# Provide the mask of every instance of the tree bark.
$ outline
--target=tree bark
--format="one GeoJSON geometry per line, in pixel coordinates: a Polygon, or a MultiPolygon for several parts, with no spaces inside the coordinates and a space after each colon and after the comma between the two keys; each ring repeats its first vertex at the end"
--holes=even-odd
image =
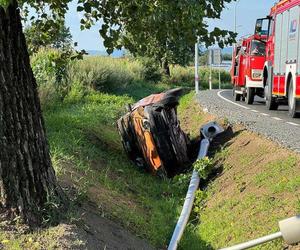
{"type": "Polygon", "coordinates": [[[170,77],[170,67],[167,59],[163,60],[163,66],[162,64],[165,75],[168,75],[166,76],[170,77]]]}
{"type": "Polygon", "coordinates": [[[45,128],[38,96],[37,85],[34,77],[31,68],[24,35],[23,34],[20,14],[15,0],[6,10],[0,6],[0,207],[2,212],[11,217],[20,216],[24,222],[30,225],[35,225],[40,223],[43,215],[42,211],[44,207],[51,198],[55,197],[56,200],[62,201],[62,191],[57,183],[54,170],[51,163],[48,144],[45,133],[45,128]]]}

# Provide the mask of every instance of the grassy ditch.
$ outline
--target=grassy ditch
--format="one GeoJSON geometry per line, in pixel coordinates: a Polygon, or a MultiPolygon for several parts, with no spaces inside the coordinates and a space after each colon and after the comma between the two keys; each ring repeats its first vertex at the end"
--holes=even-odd
{"type": "MultiPolygon", "coordinates": [[[[123,151],[115,123],[120,114],[124,112],[124,105],[137,100],[127,95],[121,95],[93,92],[77,103],[67,103],[63,105],[55,106],[45,111],[45,115],[53,162],[61,182],[76,187],[77,193],[76,199],[83,202],[87,200],[92,201],[99,209],[99,213],[106,217],[117,221],[136,235],[147,240],[153,245],[160,248],[167,246],[182,205],[189,179],[189,175],[178,176],[172,180],[164,181],[140,171],[128,161],[123,151]]],[[[183,98],[179,111],[180,115],[185,114],[187,106],[194,94],[189,94],[183,98]]],[[[195,238],[197,245],[207,246],[200,238],[195,238]]],[[[200,121],[194,121],[195,128],[199,126],[200,121]]],[[[199,112],[193,104],[192,106],[196,112],[199,112]]],[[[193,237],[193,231],[189,237],[193,237]]]]}
{"type": "MultiPolygon", "coordinates": [[[[107,217],[117,221],[140,237],[147,239],[155,246],[161,248],[166,246],[180,212],[190,175],[185,174],[168,181],[163,181],[139,171],[127,160],[119,142],[119,137],[115,129],[115,120],[123,111],[123,107],[125,103],[134,101],[137,96],[92,93],[79,103],[73,104],[67,104],[46,112],[46,119],[52,152],[52,157],[61,180],[71,182],[78,190],[78,199],[93,201],[99,207],[102,214],[107,217]]],[[[217,249],[277,231],[277,221],[284,218],[298,214],[300,206],[298,194],[300,183],[298,174],[300,168],[298,155],[241,128],[235,128],[232,137],[215,154],[210,164],[217,165],[223,168],[223,172],[203,190],[198,192],[192,216],[179,249],[217,249]]],[[[198,137],[200,124],[213,120],[213,116],[203,113],[197,104],[193,100],[193,92],[183,97],[179,109],[179,115],[182,126],[194,138],[198,137]]],[[[260,249],[282,249],[282,241],[266,244],[260,249]]]]}

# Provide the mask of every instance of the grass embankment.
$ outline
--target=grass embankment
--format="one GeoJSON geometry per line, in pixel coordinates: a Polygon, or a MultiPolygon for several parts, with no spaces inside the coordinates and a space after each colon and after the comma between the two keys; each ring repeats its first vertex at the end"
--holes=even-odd
{"type": "MultiPolygon", "coordinates": [[[[213,162],[223,169],[222,173],[209,183],[205,190],[198,192],[195,204],[193,217],[195,220],[190,222],[183,241],[181,245],[182,249],[202,249],[194,239],[195,237],[207,243],[207,249],[216,249],[240,243],[279,231],[278,222],[283,219],[297,215],[300,211],[300,199],[299,195],[300,185],[300,158],[299,154],[283,148],[277,144],[248,131],[236,125],[232,137],[215,154],[213,162]],[[191,232],[195,233],[191,239],[191,232]]],[[[202,113],[202,118],[194,117],[189,119],[189,130],[195,129],[193,124],[214,119],[210,115],[202,113]]],[[[284,244],[281,239],[256,248],[258,249],[284,249],[284,244]]]]}
{"type": "MultiPolygon", "coordinates": [[[[195,227],[196,232],[202,239],[211,244],[214,249],[246,241],[278,231],[278,221],[298,214],[300,206],[299,198],[300,180],[299,172],[300,168],[300,159],[299,155],[285,149],[281,148],[276,144],[259,137],[255,134],[245,131],[237,131],[238,133],[229,143],[227,146],[216,155],[216,160],[224,167],[223,174],[208,186],[204,194],[206,202],[202,204],[202,208],[199,213],[200,224],[195,227]]],[[[283,249],[283,242],[279,240],[260,247],[260,249],[283,249]]],[[[194,249],[198,249],[195,245],[194,249]]]]}
{"type": "Polygon", "coordinates": [[[174,184],[170,181],[163,181],[137,170],[127,159],[123,151],[117,131],[115,122],[124,111],[125,103],[132,103],[133,99],[127,96],[118,96],[110,94],[93,93],[84,98],[80,103],[68,104],[52,110],[48,110],[45,114],[52,156],[59,178],[63,181],[67,178],[68,182],[78,188],[81,197],[93,201],[105,216],[115,219],[139,236],[148,239],[156,246],[164,246],[172,230],[180,204],[180,200],[184,191],[180,186],[174,184]]]}

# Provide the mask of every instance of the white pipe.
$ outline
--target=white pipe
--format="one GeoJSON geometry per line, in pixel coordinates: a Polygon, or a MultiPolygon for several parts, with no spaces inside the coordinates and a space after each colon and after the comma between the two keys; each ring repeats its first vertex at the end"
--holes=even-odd
{"type": "Polygon", "coordinates": [[[244,243],[234,246],[226,248],[220,249],[223,250],[242,250],[251,248],[274,240],[282,237],[282,233],[281,232],[277,232],[279,233],[276,233],[260,238],[244,243]]]}
{"type": "MultiPolygon", "coordinates": [[[[183,233],[188,221],[190,214],[192,210],[193,204],[195,198],[195,194],[199,186],[200,180],[200,178],[198,172],[194,170],[192,176],[189,186],[188,190],[183,207],[183,208],[178,221],[175,228],[172,238],[169,245],[168,250],[176,250],[179,242],[182,237],[183,233]]],[[[200,150],[198,155],[198,159],[200,159],[206,157],[210,143],[211,142],[207,139],[203,139],[201,142],[200,150]]]]}

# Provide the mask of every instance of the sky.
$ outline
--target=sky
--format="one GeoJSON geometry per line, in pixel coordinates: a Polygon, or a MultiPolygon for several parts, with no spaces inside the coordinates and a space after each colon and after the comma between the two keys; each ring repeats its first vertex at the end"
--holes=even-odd
{"type": "MultiPolygon", "coordinates": [[[[254,31],[255,22],[257,18],[266,17],[269,13],[270,9],[276,1],[274,0],[240,0],[237,4],[237,32],[239,33],[239,37],[244,36],[248,34],[252,34],[254,31]]],[[[73,40],[78,42],[79,46],[79,49],[92,50],[99,50],[104,51],[103,41],[100,36],[98,31],[100,27],[101,23],[98,23],[89,30],[81,31],[80,28],[80,14],[76,10],[76,5],[77,1],[73,1],[69,6],[70,9],[67,15],[66,20],[66,24],[70,29],[73,36],[73,40]]],[[[234,30],[234,7],[236,3],[234,2],[226,5],[226,8],[223,10],[222,15],[220,20],[209,20],[210,29],[217,27],[222,28],[220,29],[234,30]]]]}

